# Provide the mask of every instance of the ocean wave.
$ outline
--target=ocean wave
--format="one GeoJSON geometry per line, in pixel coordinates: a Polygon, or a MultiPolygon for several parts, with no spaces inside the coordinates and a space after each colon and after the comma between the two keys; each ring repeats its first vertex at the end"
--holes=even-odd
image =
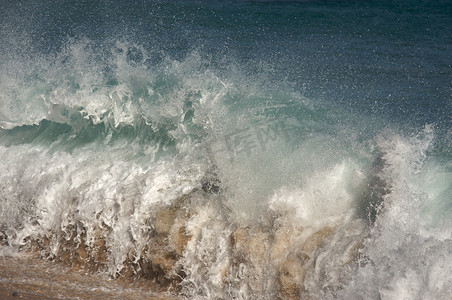
{"type": "Polygon", "coordinates": [[[451,239],[450,208],[450,166],[442,164],[444,141],[438,141],[434,124],[408,132],[368,115],[356,116],[333,103],[308,99],[285,84],[271,86],[263,74],[246,74],[235,64],[230,71],[218,70],[196,50],[181,60],[166,58],[156,62],[141,46],[115,41],[107,52],[97,55],[88,42],[69,41],[61,53],[53,57],[31,59],[25,64],[13,59],[2,71],[0,130],[0,241],[3,251],[29,251],[43,258],[67,264],[74,268],[104,273],[113,278],[145,278],[153,281],[161,288],[191,298],[275,299],[279,298],[345,298],[353,295],[395,298],[400,295],[444,298],[451,285],[440,278],[451,275],[446,263],[451,239]],[[370,120],[376,120],[373,128],[364,128],[370,120]],[[420,264],[417,259],[419,250],[425,253],[420,264]],[[418,276],[418,268],[430,271],[418,276]]]}

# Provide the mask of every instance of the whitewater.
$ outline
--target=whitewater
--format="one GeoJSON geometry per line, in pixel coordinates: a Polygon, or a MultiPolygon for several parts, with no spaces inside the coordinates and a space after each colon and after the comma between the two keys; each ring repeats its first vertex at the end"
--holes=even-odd
{"type": "MultiPolygon", "coordinates": [[[[452,136],[451,67],[445,62],[452,45],[450,38],[441,45],[442,27],[430,25],[433,36],[404,33],[392,46],[377,47],[370,58],[343,41],[345,30],[356,30],[354,22],[335,29],[343,14],[360,22],[364,13],[383,33],[387,27],[377,22],[381,7],[310,2],[288,3],[246,2],[223,4],[212,1],[195,3],[140,2],[102,10],[84,4],[63,4],[49,15],[47,6],[36,0],[26,7],[5,3],[1,25],[0,82],[0,252],[5,256],[31,256],[78,271],[83,270],[106,280],[144,281],[151,291],[188,299],[448,299],[452,293],[452,136]],[[420,51],[415,58],[400,52],[410,46],[420,51]],[[338,45],[327,49],[317,46],[329,40],[338,45]],[[424,38],[436,45],[422,52],[424,38]],[[420,74],[416,64],[425,64],[430,70],[420,74]],[[328,39],[316,31],[327,27],[328,39]],[[397,65],[387,53],[397,53],[397,65]],[[42,19],[19,18],[31,14],[42,19]],[[436,51],[435,61],[427,51],[436,51]],[[254,38],[242,40],[241,33],[254,38]]],[[[408,15],[400,14],[403,23],[423,22],[416,7],[408,15]]],[[[450,26],[451,15],[421,6],[432,16],[442,15],[444,27],[450,26]]],[[[378,32],[365,38],[365,42],[395,38],[378,32]]],[[[401,7],[384,6],[389,19],[401,7]]]]}

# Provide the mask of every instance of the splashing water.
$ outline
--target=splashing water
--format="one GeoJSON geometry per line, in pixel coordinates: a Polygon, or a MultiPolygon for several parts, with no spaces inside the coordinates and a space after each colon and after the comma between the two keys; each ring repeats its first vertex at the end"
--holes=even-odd
{"type": "MultiPolygon", "coordinates": [[[[331,299],[446,299],[451,294],[452,204],[452,167],[450,157],[451,136],[447,121],[424,119],[404,123],[398,116],[350,109],[341,101],[316,96],[285,79],[263,59],[258,63],[241,64],[245,53],[223,56],[209,48],[193,47],[188,51],[159,44],[158,33],[152,46],[113,34],[98,40],[93,37],[65,37],[49,52],[34,49],[32,45],[12,46],[14,39],[2,33],[1,40],[17,52],[0,55],[0,249],[3,254],[27,253],[111,278],[126,278],[132,281],[148,280],[154,289],[194,299],[331,299]]],[[[286,65],[288,74],[296,72],[286,65]]]]}

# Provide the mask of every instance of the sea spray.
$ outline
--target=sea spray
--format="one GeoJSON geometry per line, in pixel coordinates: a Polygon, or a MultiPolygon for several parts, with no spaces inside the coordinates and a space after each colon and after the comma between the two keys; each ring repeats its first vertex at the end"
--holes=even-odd
{"type": "MultiPolygon", "coordinates": [[[[88,68],[94,61],[86,45],[68,43],[67,52],[53,61],[54,66],[45,71],[50,83],[39,83],[47,87],[37,89],[33,80],[28,94],[20,96],[32,103],[39,103],[40,114],[35,114],[36,120],[19,118],[22,123],[5,122],[2,134],[3,183],[11,181],[8,189],[3,190],[3,215],[2,232],[4,244],[22,250],[31,250],[48,259],[65,262],[75,268],[86,268],[116,277],[145,276],[165,288],[171,288],[187,296],[220,295],[226,292],[235,297],[260,297],[264,294],[290,296],[302,294],[305,262],[313,258],[315,250],[331,233],[341,218],[347,222],[354,214],[351,204],[356,195],[347,191],[363,184],[362,163],[351,158],[337,162],[347,149],[327,132],[317,131],[327,125],[317,123],[324,118],[301,94],[273,95],[269,88],[260,89],[258,81],[250,91],[234,77],[219,78],[213,70],[201,68],[203,60],[196,52],[180,62],[168,60],[160,66],[165,72],[143,65],[143,60],[130,61],[126,53],[137,48],[119,43],[113,47],[109,71],[98,73],[103,67],[88,68]],[[221,189],[221,193],[210,193],[201,187],[208,173],[221,189]],[[306,161],[304,157],[321,145],[325,148],[317,154],[323,159],[306,161]],[[273,118],[276,112],[289,112],[285,118],[273,118]],[[291,115],[291,106],[305,115],[291,115]],[[71,70],[68,62],[76,62],[77,69],[71,70]],[[329,214],[320,215],[329,207],[335,207],[329,214]],[[56,76],[60,71],[74,75],[56,76]],[[243,109],[254,112],[251,119],[243,109]],[[332,196],[337,205],[327,204],[332,196]],[[292,265],[297,266],[294,270],[282,271],[292,265]],[[211,284],[205,284],[207,278],[212,278],[211,284]]],[[[5,90],[16,91],[14,84],[5,90]]],[[[243,76],[234,71],[234,76],[243,76]]]]}
{"type": "Polygon", "coordinates": [[[0,242],[2,254],[30,252],[36,256],[108,277],[136,281],[145,278],[150,287],[190,298],[272,299],[277,298],[446,298],[450,293],[450,176],[450,100],[448,91],[447,42],[448,35],[441,34],[434,22],[448,19],[444,16],[418,16],[416,7],[401,15],[386,3],[373,7],[368,3],[338,4],[313,2],[283,3],[168,3],[98,3],[93,7],[81,2],[48,7],[38,3],[17,7],[13,2],[5,4],[0,33],[0,242]],[[412,32],[412,19],[424,24],[412,32]],[[28,19],[17,15],[29,12],[28,19]]]}
{"type": "MultiPolygon", "coordinates": [[[[383,172],[385,179],[391,186],[390,191],[384,198],[383,208],[378,216],[375,226],[371,229],[370,234],[364,241],[362,252],[365,256],[361,263],[362,267],[355,270],[356,273],[351,276],[352,280],[340,294],[342,298],[354,295],[359,295],[363,297],[374,297],[378,295],[389,298],[424,298],[447,299],[452,286],[442,278],[451,278],[451,269],[446,265],[450,258],[450,254],[446,249],[450,248],[450,219],[444,219],[444,215],[438,213],[434,216],[425,208],[438,201],[443,189],[451,190],[450,182],[434,192],[425,189],[431,168],[437,168],[429,153],[434,139],[433,126],[426,126],[424,130],[413,136],[405,137],[393,132],[388,132],[377,139],[379,147],[383,152],[386,163],[383,172]],[[418,273],[414,270],[426,267],[426,272],[418,273]]],[[[449,177],[448,173],[439,172],[436,179],[443,183],[443,178],[449,177]]]]}

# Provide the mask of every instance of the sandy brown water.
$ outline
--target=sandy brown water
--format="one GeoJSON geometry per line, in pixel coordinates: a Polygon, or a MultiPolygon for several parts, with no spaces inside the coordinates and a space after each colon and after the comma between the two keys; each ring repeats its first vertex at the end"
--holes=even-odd
{"type": "Polygon", "coordinates": [[[77,271],[51,262],[45,261],[28,256],[22,255],[20,256],[0,256],[0,299],[10,300],[11,299],[81,299],[122,299],[126,300],[139,299],[177,299],[177,297],[163,293],[157,293],[153,291],[147,286],[145,281],[129,282],[125,282],[104,278],[100,275],[96,275],[88,274],[82,271],[77,271]]]}

